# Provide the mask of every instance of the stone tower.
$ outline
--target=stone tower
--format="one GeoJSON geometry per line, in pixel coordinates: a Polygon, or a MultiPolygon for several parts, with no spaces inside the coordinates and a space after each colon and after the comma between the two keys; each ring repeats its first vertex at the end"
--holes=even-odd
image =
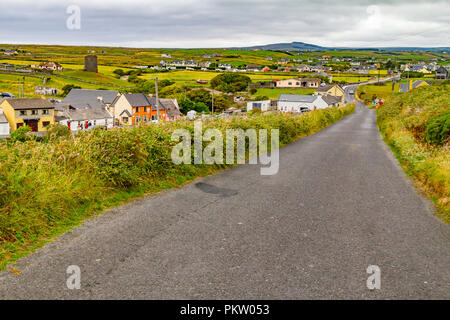
{"type": "Polygon", "coordinates": [[[98,72],[97,61],[97,56],[95,55],[86,55],[85,58],[84,70],[86,71],[95,72],[97,73],[98,72]]]}

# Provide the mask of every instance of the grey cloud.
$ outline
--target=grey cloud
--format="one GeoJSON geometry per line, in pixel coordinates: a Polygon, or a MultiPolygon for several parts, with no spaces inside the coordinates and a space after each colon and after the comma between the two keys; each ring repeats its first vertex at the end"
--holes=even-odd
{"type": "Polygon", "coordinates": [[[116,45],[148,47],[201,47],[236,46],[277,42],[302,41],[327,46],[450,46],[449,34],[450,28],[450,1],[406,1],[400,0],[360,1],[334,1],[328,0],[316,1],[294,0],[167,0],[163,1],[123,0],[98,1],[86,0],[61,1],[53,0],[30,1],[22,0],[2,0],[2,19],[0,19],[0,35],[3,43],[30,43],[116,45]],[[65,26],[67,16],[66,9],[69,4],[77,4],[81,7],[82,21],[81,31],[68,30],[65,26]],[[376,10],[366,10],[370,5],[376,5],[376,10]]]}

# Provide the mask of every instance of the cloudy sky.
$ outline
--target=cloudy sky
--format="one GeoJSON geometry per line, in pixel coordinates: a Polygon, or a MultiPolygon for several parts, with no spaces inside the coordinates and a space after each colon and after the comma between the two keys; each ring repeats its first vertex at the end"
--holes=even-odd
{"type": "Polygon", "coordinates": [[[325,46],[347,46],[368,47],[391,46],[450,46],[450,0],[381,0],[377,1],[349,0],[145,0],[0,0],[1,7],[0,24],[0,43],[19,43],[97,45],[164,48],[215,47],[247,46],[283,42],[299,41],[325,46]]]}

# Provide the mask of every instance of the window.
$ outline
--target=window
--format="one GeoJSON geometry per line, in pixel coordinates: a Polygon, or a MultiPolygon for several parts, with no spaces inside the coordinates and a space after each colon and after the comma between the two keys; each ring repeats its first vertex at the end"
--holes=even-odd
{"type": "Polygon", "coordinates": [[[31,115],[37,115],[38,114],[38,110],[31,110],[31,115]]]}
{"type": "Polygon", "coordinates": [[[96,124],[96,120],[94,120],[93,123],[94,127],[96,124]]]}
{"type": "Polygon", "coordinates": [[[123,117],[122,119],[123,123],[128,123],[128,117],[123,117]]]}
{"type": "Polygon", "coordinates": [[[153,114],[152,116],[152,120],[155,120],[155,116],[153,114]]]}
{"type": "Polygon", "coordinates": [[[50,122],[49,121],[45,121],[42,123],[44,128],[45,127],[46,127],[50,125],[50,122]]]}
{"type": "Polygon", "coordinates": [[[147,107],[144,106],[143,109],[144,107],[144,112],[147,112],[147,107]]]}
{"type": "Polygon", "coordinates": [[[136,107],[136,113],[139,113],[139,107],[136,107]]]}
{"type": "Polygon", "coordinates": [[[42,109],[42,114],[44,115],[48,115],[49,114],[49,110],[48,109],[44,109],[43,111],[42,109]]]}
{"type": "Polygon", "coordinates": [[[27,115],[27,111],[25,110],[21,110],[20,113],[21,116],[27,115]]]}

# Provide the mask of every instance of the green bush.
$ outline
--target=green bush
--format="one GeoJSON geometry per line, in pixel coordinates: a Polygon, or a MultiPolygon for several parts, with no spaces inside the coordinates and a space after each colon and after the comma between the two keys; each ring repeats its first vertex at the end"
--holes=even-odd
{"type": "Polygon", "coordinates": [[[444,110],[433,117],[429,120],[429,124],[426,131],[426,141],[433,144],[438,145],[442,145],[448,140],[450,133],[450,110],[444,110]]]}
{"type": "Polygon", "coordinates": [[[10,140],[12,143],[21,142],[25,142],[25,141],[30,139],[27,133],[31,132],[31,128],[30,127],[25,125],[26,126],[22,126],[15,130],[10,134],[10,140]]]}

